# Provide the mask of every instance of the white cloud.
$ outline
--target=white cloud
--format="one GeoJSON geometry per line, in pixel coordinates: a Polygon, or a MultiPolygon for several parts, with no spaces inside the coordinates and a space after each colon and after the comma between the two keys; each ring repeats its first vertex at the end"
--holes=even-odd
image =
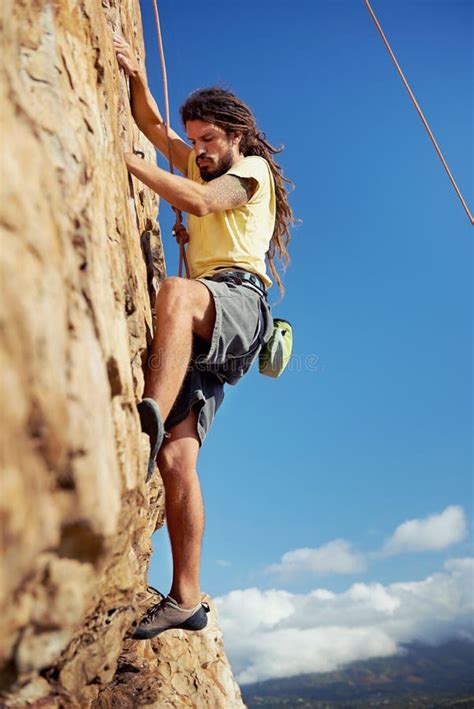
{"type": "Polygon", "coordinates": [[[244,683],[308,672],[330,671],[352,661],[394,654],[402,643],[411,641],[438,642],[458,634],[474,638],[472,615],[474,610],[472,588],[474,559],[453,559],[445,563],[443,570],[417,582],[396,583],[385,586],[379,583],[357,583],[341,594],[318,588],[307,594],[295,594],[280,590],[262,591],[256,588],[234,591],[216,599],[227,651],[239,682],[244,683]]]}
{"type": "Polygon", "coordinates": [[[227,567],[231,566],[231,563],[229,561],[225,560],[216,560],[216,564],[222,567],[227,567]]]}
{"type": "Polygon", "coordinates": [[[266,569],[267,573],[280,575],[281,579],[287,581],[304,574],[311,574],[321,576],[331,574],[350,574],[364,571],[366,567],[363,556],[354,551],[348,541],[338,539],[316,548],[300,548],[285,553],[281,558],[280,563],[271,565],[266,569]]]}
{"type": "Polygon", "coordinates": [[[253,633],[263,629],[272,628],[294,613],[293,594],[280,590],[271,590],[263,592],[256,588],[250,588],[243,590],[235,590],[216,600],[217,604],[225,598],[226,627],[232,635],[238,636],[244,623],[246,633],[253,633]],[[242,615],[246,616],[243,622],[242,615]]]}
{"type": "Polygon", "coordinates": [[[466,523],[463,509],[459,506],[448,506],[443,512],[421,519],[411,519],[398,526],[393,534],[386,542],[380,555],[387,556],[413,551],[440,550],[463,540],[466,535],[466,523]]]}

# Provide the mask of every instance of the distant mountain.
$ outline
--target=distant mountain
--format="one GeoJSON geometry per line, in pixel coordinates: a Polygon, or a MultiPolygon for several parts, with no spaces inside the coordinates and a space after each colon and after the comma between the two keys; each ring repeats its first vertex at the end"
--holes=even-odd
{"type": "Polygon", "coordinates": [[[382,707],[386,709],[428,708],[447,707],[451,709],[474,709],[474,642],[454,640],[435,647],[418,644],[405,645],[401,655],[353,663],[341,670],[328,673],[314,673],[244,685],[241,688],[244,701],[250,709],[365,709],[369,707],[382,707]]]}

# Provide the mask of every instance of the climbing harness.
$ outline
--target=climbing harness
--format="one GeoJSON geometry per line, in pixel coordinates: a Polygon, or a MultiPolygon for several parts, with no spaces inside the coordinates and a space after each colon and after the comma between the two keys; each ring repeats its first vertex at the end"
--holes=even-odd
{"type": "MultiPolygon", "coordinates": [[[[158,8],[156,0],[153,0],[154,14],[157,33],[163,84],[165,111],[165,128],[168,146],[168,157],[170,173],[174,175],[174,170],[171,141],[169,133],[170,119],[168,89],[166,67],[158,8]]],[[[185,245],[189,240],[189,235],[185,226],[183,223],[182,214],[179,209],[172,207],[176,218],[172,232],[176,239],[179,245],[179,262],[178,275],[182,276],[184,264],[186,273],[186,277],[190,279],[190,273],[186,253],[186,249],[185,245]]]]}
{"type": "Polygon", "coordinates": [[[380,34],[390,56],[420,117],[427,132],[445,169],[452,184],[468,216],[472,225],[474,225],[474,219],[460,191],[448,166],[425,117],[404,75],[387,39],[377,18],[370,4],[369,0],[365,0],[366,6],[380,34]]]}

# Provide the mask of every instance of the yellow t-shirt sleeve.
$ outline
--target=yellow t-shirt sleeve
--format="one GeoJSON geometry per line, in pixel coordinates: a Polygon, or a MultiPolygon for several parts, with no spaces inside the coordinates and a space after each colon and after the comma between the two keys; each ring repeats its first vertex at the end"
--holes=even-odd
{"type": "Polygon", "coordinates": [[[268,164],[264,159],[257,156],[249,156],[230,168],[226,174],[246,178],[252,178],[258,182],[258,187],[255,192],[250,201],[252,202],[257,200],[265,194],[268,195],[270,188],[270,172],[268,164]]]}
{"type": "Polygon", "coordinates": [[[194,150],[191,150],[188,157],[187,172],[187,177],[192,180],[197,181],[199,176],[199,172],[196,161],[196,156],[194,150]]]}

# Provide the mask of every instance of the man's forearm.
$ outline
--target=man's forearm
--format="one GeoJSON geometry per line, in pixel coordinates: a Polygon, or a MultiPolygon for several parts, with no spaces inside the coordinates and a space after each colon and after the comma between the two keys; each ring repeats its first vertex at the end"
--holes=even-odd
{"type": "Polygon", "coordinates": [[[144,73],[141,71],[130,76],[131,108],[133,116],[139,128],[147,124],[154,123],[161,124],[163,120],[157,105],[149,89],[144,73]]]}
{"type": "Polygon", "coordinates": [[[202,216],[208,212],[205,197],[205,189],[202,185],[187,178],[171,174],[155,165],[150,164],[133,154],[127,153],[125,158],[128,170],[140,180],[173,206],[196,216],[202,216]]]}

